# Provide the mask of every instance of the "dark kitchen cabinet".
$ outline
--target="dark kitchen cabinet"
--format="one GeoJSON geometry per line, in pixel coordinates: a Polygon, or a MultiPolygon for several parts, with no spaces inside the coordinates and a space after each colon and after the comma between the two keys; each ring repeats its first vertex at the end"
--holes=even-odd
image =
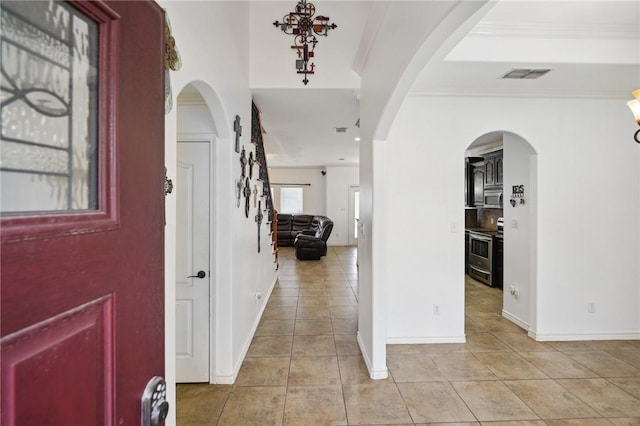
{"type": "Polygon", "coordinates": [[[478,169],[482,169],[482,178],[479,182],[483,190],[484,182],[484,178],[483,157],[465,157],[465,207],[473,207],[477,206],[476,200],[482,203],[482,193],[476,196],[476,178],[475,171],[478,169]]]}
{"type": "Polygon", "coordinates": [[[484,169],[485,173],[484,180],[484,187],[490,188],[501,187],[503,184],[503,150],[493,152],[489,153],[485,156],[484,161],[485,166],[484,169]]]}
{"type": "Polygon", "coordinates": [[[504,262],[504,253],[503,249],[504,241],[503,236],[494,236],[493,247],[493,276],[492,278],[493,286],[498,288],[503,289],[503,280],[504,274],[503,270],[504,262]]]}
{"type": "Polygon", "coordinates": [[[485,172],[484,163],[480,163],[475,166],[473,170],[473,206],[484,206],[484,192],[485,172]]]}

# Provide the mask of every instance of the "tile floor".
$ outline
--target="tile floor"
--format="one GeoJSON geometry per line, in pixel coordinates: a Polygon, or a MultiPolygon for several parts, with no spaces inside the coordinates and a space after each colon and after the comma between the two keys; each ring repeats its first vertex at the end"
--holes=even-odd
{"type": "Polygon", "coordinates": [[[204,425],[379,425],[383,424],[516,425],[640,425],[640,341],[534,342],[519,328],[500,316],[502,292],[469,279],[466,283],[466,322],[467,344],[391,345],[387,347],[389,379],[376,381],[369,380],[356,340],[357,320],[357,274],[355,248],[330,248],[328,255],[320,261],[297,261],[291,248],[280,248],[280,279],[273,292],[235,385],[178,384],[177,420],[179,426],[204,425]]]}

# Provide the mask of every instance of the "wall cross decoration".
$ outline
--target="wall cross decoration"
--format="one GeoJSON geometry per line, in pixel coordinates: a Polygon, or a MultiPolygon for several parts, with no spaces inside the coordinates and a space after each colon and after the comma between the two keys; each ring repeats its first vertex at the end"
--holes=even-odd
{"type": "Polygon", "coordinates": [[[255,220],[258,226],[258,253],[260,253],[261,249],[260,229],[264,216],[262,212],[261,206],[261,202],[259,200],[258,205],[258,209],[257,213],[255,217],[255,220]]]}
{"type": "Polygon", "coordinates": [[[240,123],[241,119],[239,115],[236,115],[235,118],[234,122],[235,140],[235,152],[238,153],[240,152],[240,137],[242,134],[242,127],[240,123]]]}
{"type": "Polygon", "coordinates": [[[249,216],[250,203],[250,199],[252,191],[251,192],[250,182],[249,178],[246,178],[244,189],[245,205],[245,215],[247,219],[249,216]]]}
{"type": "Polygon", "coordinates": [[[295,8],[295,12],[290,12],[285,15],[282,22],[276,21],[272,24],[285,33],[294,36],[293,45],[290,47],[296,51],[297,55],[296,65],[297,73],[304,75],[303,84],[307,85],[309,81],[307,75],[315,73],[315,63],[309,61],[315,57],[314,49],[318,41],[315,35],[322,36],[327,36],[329,30],[337,28],[336,23],[329,23],[329,17],[319,15],[315,17],[315,5],[305,0],[299,0],[295,8]]]}
{"type": "Polygon", "coordinates": [[[246,175],[246,171],[247,159],[245,150],[243,145],[240,157],[241,171],[241,176],[243,179],[246,175]]]}

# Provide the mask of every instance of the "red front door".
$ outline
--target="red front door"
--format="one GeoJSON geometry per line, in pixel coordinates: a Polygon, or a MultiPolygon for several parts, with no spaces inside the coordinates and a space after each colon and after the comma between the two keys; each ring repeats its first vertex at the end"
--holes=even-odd
{"type": "Polygon", "coordinates": [[[108,2],[11,2],[2,0],[2,93],[1,230],[1,423],[5,425],[140,425],[142,392],[151,377],[164,375],[164,193],[164,116],[163,11],[152,1],[108,2]]]}

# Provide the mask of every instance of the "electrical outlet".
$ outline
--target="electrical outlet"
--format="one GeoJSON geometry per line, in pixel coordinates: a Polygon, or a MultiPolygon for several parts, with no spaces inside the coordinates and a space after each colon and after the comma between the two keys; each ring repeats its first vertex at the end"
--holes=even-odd
{"type": "Polygon", "coordinates": [[[514,286],[510,286],[509,288],[510,294],[516,298],[518,298],[519,294],[519,292],[518,288],[514,286]]]}
{"type": "Polygon", "coordinates": [[[593,314],[596,312],[595,303],[591,302],[589,303],[588,304],[587,309],[588,313],[593,314]]]}
{"type": "Polygon", "coordinates": [[[433,304],[433,309],[434,315],[440,315],[440,306],[436,304],[434,306],[433,304]]]}

